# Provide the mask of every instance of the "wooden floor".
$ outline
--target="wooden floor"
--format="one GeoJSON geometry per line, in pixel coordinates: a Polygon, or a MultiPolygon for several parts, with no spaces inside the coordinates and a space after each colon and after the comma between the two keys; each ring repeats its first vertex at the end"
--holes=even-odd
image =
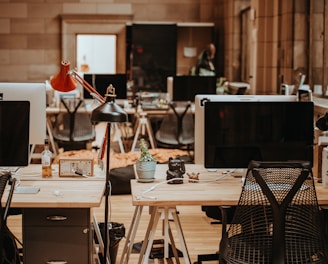
{"type": "MultiPolygon", "coordinates": [[[[197,260],[197,255],[200,254],[213,253],[217,251],[220,239],[221,229],[221,225],[211,224],[211,219],[207,218],[205,214],[201,210],[200,206],[182,206],[177,208],[178,210],[186,242],[192,263],[197,260]]],[[[130,224],[134,209],[131,203],[131,195],[113,195],[110,200],[110,221],[124,224],[127,233],[130,224]]],[[[148,224],[149,217],[148,208],[144,208],[143,214],[139,228],[137,233],[136,242],[142,241],[148,224]]],[[[21,216],[10,216],[8,219],[8,224],[12,231],[20,238],[22,237],[21,230],[21,216]]],[[[103,221],[104,215],[104,206],[94,209],[94,213],[98,222],[103,221]]],[[[118,253],[116,263],[119,263],[123,246],[125,242],[125,238],[123,238],[119,244],[118,253]]],[[[131,255],[129,263],[136,264],[139,254],[135,253],[131,255]]],[[[174,262],[155,259],[157,260],[149,260],[149,263],[176,263],[174,262]]],[[[156,233],[156,239],[161,238],[161,229],[159,227],[156,233]]],[[[218,261],[209,261],[205,264],[211,264],[218,263],[218,261]]],[[[174,225],[172,225],[173,234],[175,235],[174,225]]],[[[179,244],[177,241],[176,245],[179,249],[179,244]]],[[[180,258],[181,263],[185,262],[180,258]]]]}

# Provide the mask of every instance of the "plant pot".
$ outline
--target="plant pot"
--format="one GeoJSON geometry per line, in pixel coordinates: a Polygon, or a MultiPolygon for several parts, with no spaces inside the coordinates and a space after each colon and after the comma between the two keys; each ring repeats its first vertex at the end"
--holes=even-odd
{"type": "Polygon", "coordinates": [[[136,171],[138,178],[138,179],[143,180],[149,181],[154,179],[154,178],[156,167],[157,162],[155,161],[136,161],[136,171]]]}

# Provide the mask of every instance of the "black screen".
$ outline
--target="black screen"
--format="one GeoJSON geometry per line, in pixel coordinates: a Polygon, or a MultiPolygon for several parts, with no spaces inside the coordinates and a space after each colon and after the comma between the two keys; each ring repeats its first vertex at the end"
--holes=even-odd
{"type": "Polygon", "coordinates": [[[305,160],[310,161],[313,165],[313,141],[314,137],[313,102],[205,102],[205,168],[248,168],[248,163],[252,160],[265,161],[278,161],[305,160]]]}
{"type": "Polygon", "coordinates": [[[172,76],[176,74],[177,48],[177,26],[175,23],[161,24],[148,24],[136,23],[131,26],[131,51],[130,56],[132,67],[132,73],[135,92],[143,91],[152,92],[167,92],[167,77],[172,76]]]}
{"type": "MultiPolygon", "coordinates": [[[[98,91],[100,95],[104,96],[106,93],[108,87],[111,83],[114,86],[117,100],[118,99],[126,99],[127,97],[127,79],[126,74],[84,74],[84,80],[86,81],[94,88],[98,91]]],[[[92,97],[89,93],[89,92],[84,89],[84,95],[83,95],[85,99],[92,99],[92,97]]]]}
{"type": "Polygon", "coordinates": [[[200,94],[216,94],[216,76],[191,76],[185,75],[187,76],[180,75],[182,76],[174,76],[173,81],[173,101],[195,101],[195,95],[200,94]]]}
{"type": "Polygon", "coordinates": [[[30,105],[30,101],[0,101],[0,166],[28,166],[29,148],[29,125],[30,105]]]}

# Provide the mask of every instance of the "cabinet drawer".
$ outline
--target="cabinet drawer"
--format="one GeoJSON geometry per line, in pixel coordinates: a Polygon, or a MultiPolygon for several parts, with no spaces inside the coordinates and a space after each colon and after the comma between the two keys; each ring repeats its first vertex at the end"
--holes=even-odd
{"type": "Polygon", "coordinates": [[[91,257],[91,239],[92,239],[90,230],[85,229],[81,227],[26,227],[24,230],[24,245],[23,249],[24,263],[29,264],[44,264],[50,261],[62,261],[68,264],[89,264],[91,257]]]}
{"type": "Polygon", "coordinates": [[[77,208],[72,209],[68,208],[40,208],[34,209],[23,209],[23,222],[24,226],[71,226],[75,226],[79,225],[81,226],[85,226],[89,225],[90,221],[90,210],[83,208],[77,208]]]}

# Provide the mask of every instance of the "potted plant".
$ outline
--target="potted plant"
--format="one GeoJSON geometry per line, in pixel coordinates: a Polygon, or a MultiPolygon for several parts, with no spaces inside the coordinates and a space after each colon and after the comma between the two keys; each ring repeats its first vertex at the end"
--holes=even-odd
{"type": "Polygon", "coordinates": [[[153,181],[156,168],[157,160],[153,157],[149,151],[148,146],[146,142],[143,138],[141,138],[140,143],[140,148],[141,154],[139,158],[136,162],[136,171],[139,181],[144,181],[148,182],[149,181],[153,181]]]}

